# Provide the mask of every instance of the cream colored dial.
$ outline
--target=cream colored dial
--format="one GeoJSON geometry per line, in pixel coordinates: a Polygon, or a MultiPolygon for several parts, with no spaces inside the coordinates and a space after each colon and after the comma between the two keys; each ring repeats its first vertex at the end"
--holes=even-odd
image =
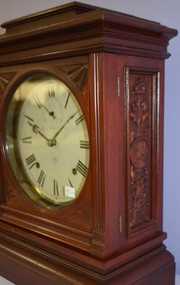
{"type": "Polygon", "coordinates": [[[7,151],[11,165],[17,178],[21,181],[22,186],[26,191],[27,185],[31,185],[31,190],[38,194],[40,198],[47,202],[57,205],[71,201],[77,198],[82,189],[88,174],[89,162],[89,139],[85,117],[75,97],[69,88],[61,81],[51,76],[37,74],[27,79],[19,86],[14,94],[10,103],[7,118],[7,151]],[[18,175],[21,171],[22,175],[18,175]]]}

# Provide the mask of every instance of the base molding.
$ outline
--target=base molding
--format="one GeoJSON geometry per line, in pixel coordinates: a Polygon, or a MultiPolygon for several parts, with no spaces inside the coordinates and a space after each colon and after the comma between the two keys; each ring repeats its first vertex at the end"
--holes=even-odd
{"type": "Polygon", "coordinates": [[[163,247],[159,248],[148,254],[134,261],[129,263],[106,275],[100,274],[91,270],[87,270],[83,267],[77,266],[66,262],[65,265],[59,264],[57,265],[49,264],[45,256],[44,259],[29,255],[21,254],[10,250],[1,244],[0,245],[0,275],[12,282],[18,285],[32,285],[36,284],[51,285],[84,285],[82,284],[91,285],[103,284],[112,285],[175,285],[175,266],[174,257],[163,247]]]}

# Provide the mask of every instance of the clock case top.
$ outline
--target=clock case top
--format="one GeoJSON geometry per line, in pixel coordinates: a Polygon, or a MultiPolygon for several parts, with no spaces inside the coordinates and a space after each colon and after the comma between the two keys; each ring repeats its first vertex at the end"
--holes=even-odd
{"type": "MultiPolygon", "coordinates": [[[[99,51],[118,53],[132,55],[146,56],[156,58],[163,58],[168,57],[167,46],[170,39],[177,35],[177,31],[161,25],[157,22],[149,21],[122,13],[109,10],[77,2],[73,2],[49,10],[24,17],[3,24],[0,26],[6,30],[5,34],[1,36],[0,41],[1,46],[0,55],[7,54],[9,55],[8,61],[12,63],[19,63],[21,58],[23,62],[28,62],[42,60],[44,55],[46,59],[75,54],[89,53],[99,51]],[[31,49],[31,55],[27,52],[31,49]]],[[[0,65],[4,65],[7,60],[1,57],[0,65]]]]}
{"type": "Polygon", "coordinates": [[[0,37],[0,109],[1,115],[0,130],[2,135],[0,139],[1,149],[1,187],[0,226],[1,248],[5,247],[20,252],[22,256],[34,254],[43,257],[45,253],[52,263],[62,262],[58,255],[69,265],[69,260],[100,273],[107,273],[124,264],[156,248],[160,248],[166,236],[162,229],[163,128],[164,68],[164,59],[168,57],[167,47],[170,39],[176,35],[178,31],[163,26],[158,23],[80,3],[74,2],[50,10],[8,22],[1,26],[7,31],[0,37]],[[43,208],[33,203],[19,188],[18,184],[10,170],[5,149],[5,131],[4,127],[8,103],[16,87],[29,75],[36,72],[43,72],[52,74],[64,81],[73,91],[85,114],[90,136],[91,153],[90,168],[84,189],[78,199],[68,207],[54,210],[43,208]]]}

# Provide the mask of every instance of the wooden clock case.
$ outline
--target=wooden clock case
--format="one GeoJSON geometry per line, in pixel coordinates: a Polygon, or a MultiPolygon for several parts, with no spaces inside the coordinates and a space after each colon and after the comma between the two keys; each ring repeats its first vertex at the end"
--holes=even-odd
{"type": "Polygon", "coordinates": [[[166,236],[162,229],[163,171],[163,120],[164,98],[164,59],[168,57],[167,48],[169,40],[177,34],[176,30],[162,26],[158,23],[76,2],[73,2],[56,8],[12,21],[1,26],[7,30],[0,38],[0,138],[1,172],[0,176],[1,188],[0,221],[0,274],[15,283],[23,285],[42,284],[46,285],[69,284],[107,284],[174,285],[175,267],[174,258],[165,248],[163,242],[166,236]],[[91,152],[90,167],[86,183],[82,192],[75,202],[66,207],[49,209],[33,202],[24,193],[18,184],[10,168],[6,153],[5,136],[5,123],[8,104],[14,91],[21,82],[30,75],[38,72],[51,74],[62,80],[72,89],[86,117],[90,138],[91,152]]]}

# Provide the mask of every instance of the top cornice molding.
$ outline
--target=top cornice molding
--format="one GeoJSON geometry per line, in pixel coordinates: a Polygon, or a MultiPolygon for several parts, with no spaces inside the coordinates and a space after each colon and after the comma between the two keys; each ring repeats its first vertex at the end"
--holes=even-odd
{"type": "Polygon", "coordinates": [[[77,2],[73,2],[61,6],[4,23],[0,26],[6,30],[4,34],[0,36],[0,53],[9,52],[9,47],[12,51],[23,50],[29,47],[28,42],[32,48],[38,48],[43,45],[56,44],[63,44],[66,53],[66,47],[74,41],[74,47],[78,41],[78,46],[82,52],[97,51],[109,51],[119,53],[134,54],[151,57],[163,58],[168,57],[167,48],[169,40],[177,35],[177,30],[162,26],[160,23],[143,19],[122,13],[101,8],[77,2]],[[40,35],[42,42],[38,40],[40,35]],[[26,40],[26,46],[22,43],[26,40]],[[88,47],[87,48],[87,39],[88,40],[88,47]]]}

